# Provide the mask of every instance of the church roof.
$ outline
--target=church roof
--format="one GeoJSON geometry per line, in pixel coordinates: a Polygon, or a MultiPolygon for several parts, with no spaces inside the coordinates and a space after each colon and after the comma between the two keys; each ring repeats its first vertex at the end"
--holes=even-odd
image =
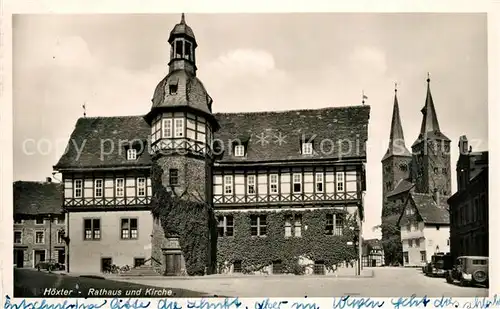
{"type": "Polygon", "coordinates": [[[394,100],[392,117],[388,149],[382,159],[382,161],[392,156],[406,156],[408,157],[412,155],[406,147],[404,137],[400,115],[397,94],[397,89],[395,92],[394,100]]]}
{"type": "MultiPolygon", "coordinates": [[[[278,112],[226,113],[213,114],[222,127],[214,134],[214,138],[223,142],[224,152],[218,159],[218,163],[244,163],[295,160],[304,160],[356,158],[354,159],[366,158],[365,142],[368,137],[368,125],[370,109],[369,105],[328,108],[312,110],[295,110],[278,112]],[[246,139],[246,157],[233,157],[229,142],[236,139],[246,139]],[[301,140],[304,136],[308,139],[312,138],[315,154],[306,156],[301,154],[301,140]],[[343,147],[338,146],[343,141],[343,147]]],[[[79,119],[70,137],[66,151],[54,168],[58,170],[63,169],[108,168],[126,168],[147,167],[151,165],[149,141],[151,129],[143,116],[119,116],[117,117],[91,117],[79,119]],[[140,146],[137,160],[132,161],[126,160],[126,147],[131,146],[125,141],[130,141],[140,146]]]]}
{"type": "Polygon", "coordinates": [[[440,129],[434,104],[430,88],[430,80],[428,77],[427,82],[427,91],[425,104],[421,111],[423,115],[420,132],[418,137],[413,146],[419,143],[423,140],[428,139],[437,139],[441,140],[450,141],[450,139],[443,134],[440,129]]]}
{"type": "Polygon", "coordinates": [[[63,205],[63,186],[59,183],[27,181],[15,181],[13,185],[14,204],[13,213],[20,215],[30,215],[53,214],[61,214],[63,205]]]}
{"type": "Polygon", "coordinates": [[[397,195],[402,193],[407,192],[413,188],[414,186],[414,184],[407,179],[400,179],[393,190],[389,192],[388,192],[386,196],[389,197],[397,195]]]}

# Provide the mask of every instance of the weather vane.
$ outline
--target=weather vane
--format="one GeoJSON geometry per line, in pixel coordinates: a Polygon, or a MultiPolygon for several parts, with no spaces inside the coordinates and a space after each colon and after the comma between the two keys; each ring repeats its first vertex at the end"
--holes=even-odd
{"type": "Polygon", "coordinates": [[[364,90],[362,90],[362,104],[364,105],[365,104],[365,100],[369,98],[365,95],[364,90]]]}
{"type": "Polygon", "coordinates": [[[86,104],[85,102],[82,106],[83,110],[83,115],[85,119],[86,116],[86,104]]]}

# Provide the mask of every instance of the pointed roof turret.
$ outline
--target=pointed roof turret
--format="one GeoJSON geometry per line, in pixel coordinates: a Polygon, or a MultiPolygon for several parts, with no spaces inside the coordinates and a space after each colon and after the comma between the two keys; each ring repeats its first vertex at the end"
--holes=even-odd
{"type": "Polygon", "coordinates": [[[183,12],[181,15],[181,21],[177,24],[174,27],[170,33],[169,42],[170,43],[172,42],[175,37],[185,36],[191,39],[196,46],[196,42],[194,33],[191,27],[186,24],[185,18],[185,14],[183,12]]]}
{"type": "Polygon", "coordinates": [[[434,138],[449,141],[449,138],[444,135],[440,130],[439,124],[430,88],[430,77],[428,72],[427,85],[427,91],[425,104],[421,111],[423,117],[420,131],[419,135],[417,139],[413,145],[419,143],[424,137],[429,138],[434,138]]]}
{"type": "Polygon", "coordinates": [[[397,96],[397,88],[395,88],[395,92],[393,110],[391,126],[389,143],[387,151],[382,160],[383,161],[388,158],[392,156],[406,156],[410,157],[411,155],[405,144],[404,137],[401,120],[400,118],[399,107],[397,96]]]}

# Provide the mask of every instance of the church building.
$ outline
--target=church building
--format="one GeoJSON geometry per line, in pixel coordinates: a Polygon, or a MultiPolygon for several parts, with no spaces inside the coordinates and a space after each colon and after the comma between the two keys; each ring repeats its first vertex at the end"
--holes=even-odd
{"type": "Polygon", "coordinates": [[[169,34],[170,60],[166,77],[161,80],[153,93],[152,104],[146,116],[86,117],[78,119],[66,152],[53,169],[62,173],[68,242],[67,265],[69,271],[79,273],[97,273],[128,265],[135,269],[147,268],[163,275],[185,275],[219,273],[261,273],[334,274],[338,267],[358,261],[365,185],[366,146],[370,107],[363,104],[344,107],[267,112],[233,113],[213,113],[216,104],[197,75],[196,54],[198,45],[193,30],[187,25],[183,14],[181,20],[169,34]],[[204,205],[207,209],[205,221],[200,227],[185,221],[179,222],[188,230],[179,232],[165,229],[171,218],[152,213],[152,204],[163,207],[160,192],[164,189],[179,202],[169,204],[174,213],[180,204],[204,205]],[[216,246],[190,240],[189,237],[207,240],[216,246]],[[201,248],[207,254],[193,257],[192,252],[201,248]],[[192,265],[200,263],[207,266],[201,272],[192,265]],[[155,176],[157,169],[163,173],[155,176]]]}
{"type": "Polygon", "coordinates": [[[409,264],[408,252],[417,250],[418,254],[418,265],[430,259],[433,254],[438,252],[449,252],[449,215],[447,203],[447,199],[451,194],[450,149],[450,139],[441,132],[430,88],[430,79],[428,78],[425,104],[421,112],[423,116],[420,132],[410,151],[406,148],[399,111],[399,107],[396,89],[388,150],[382,160],[383,180],[382,241],[384,246],[385,260],[386,264],[409,264]],[[424,231],[428,231],[426,235],[434,235],[429,239],[425,240],[424,231]],[[434,238],[439,240],[440,245],[436,245],[434,238]],[[436,231],[431,233],[429,229],[436,231]]]}

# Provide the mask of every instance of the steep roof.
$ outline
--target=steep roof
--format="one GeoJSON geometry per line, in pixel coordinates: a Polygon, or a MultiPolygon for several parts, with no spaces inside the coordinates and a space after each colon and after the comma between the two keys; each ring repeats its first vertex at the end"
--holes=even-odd
{"type": "Polygon", "coordinates": [[[149,166],[151,163],[151,158],[149,152],[149,145],[148,141],[151,130],[149,126],[142,116],[122,116],[118,117],[91,117],[78,119],[75,128],[70,137],[66,150],[54,168],[58,169],[69,168],[88,168],[125,167],[149,166]],[[132,142],[139,151],[137,160],[131,161],[127,160],[126,155],[126,150],[132,142]]]}
{"type": "Polygon", "coordinates": [[[400,179],[393,190],[389,192],[386,196],[389,197],[397,195],[401,193],[406,192],[410,190],[414,187],[414,184],[408,180],[406,179],[400,179]]]}
{"type": "Polygon", "coordinates": [[[185,15],[183,12],[181,16],[181,21],[177,24],[174,27],[170,32],[169,41],[170,43],[174,38],[175,36],[180,35],[185,35],[190,37],[195,40],[195,36],[193,31],[191,27],[186,24],[185,19],[185,15]]]}
{"type": "Polygon", "coordinates": [[[408,157],[412,155],[406,147],[400,115],[397,94],[397,90],[395,90],[392,118],[391,125],[389,140],[389,145],[387,150],[382,160],[383,161],[388,158],[392,156],[406,156],[408,157]]]}
{"type": "Polygon", "coordinates": [[[429,194],[417,193],[411,193],[411,198],[418,212],[424,223],[431,224],[449,224],[450,222],[447,200],[447,197],[444,196],[439,198],[439,204],[437,204],[433,196],[429,194]]]}
{"type": "MultiPolygon", "coordinates": [[[[363,106],[340,107],[311,110],[295,110],[279,112],[241,113],[222,113],[214,115],[221,127],[213,137],[223,142],[224,152],[217,162],[257,162],[291,160],[326,159],[338,159],[350,157],[362,158],[366,156],[365,142],[368,137],[368,125],[370,106],[363,106]],[[237,139],[248,144],[246,157],[234,157],[229,143],[237,139]],[[300,141],[304,137],[308,140],[312,138],[316,152],[309,156],[301,155],[300,141]],[[343,141],[342,148],[337,145],[343,141]],[[277,139],[281,136],[281,143],[277,139]]],[[[68,143],[67,149],[54,168],[58,169],[71,168],[107,168],[149,166],[151,162],[149,139],[151,128],[142,116],[79,118],[68,143]],[[138,155],[138,159],[133,161],[126,160],[126,147],[130,144],[126,141],[134,141],[134,145],[140,145],[144,151],[138,155]]]]}
{"type": "Polygon", "coordinates": [[[362,158],[366,156],[365,142],[368,138],[368,126],[370,110],[369,105],[358,106],[340,107],[309,110],[295,110],[275,112],[227,113],[214,114],[220,125],[220,130],[215,134],[215,138],[221,140],[224,144],[225,150],[219,162],[251,162],[320,159],[338,159],[351,157],[362,158]],[[247,153],[245,157],[234,157],[228,143],[233,139],[247,140],[247,153]],[[304,138],[313,141],[314,154],[309,156],[301,155],[301,142],[304,138]]]}
{"type": "Polygon", "coordinates": [[[48,183],[28,181],[17,181],[13,183],[14,210],[13,213],[16,214],[29,215],[52,214],[62,214],[63,198],[63,185],[56,183],[48,183]]]}
{"type": "Polygon", "coordinates": [[[451,140],[443,134],[440,130],[437,115],[434,104],[430,88],[430,80],[428,77],[427,82],[427,91],[425,104],[421,111],[423,115],[420,132],[418,137],[413,146],[428,138],[433,139],[437,139],[449,141],[451,140]]]}

